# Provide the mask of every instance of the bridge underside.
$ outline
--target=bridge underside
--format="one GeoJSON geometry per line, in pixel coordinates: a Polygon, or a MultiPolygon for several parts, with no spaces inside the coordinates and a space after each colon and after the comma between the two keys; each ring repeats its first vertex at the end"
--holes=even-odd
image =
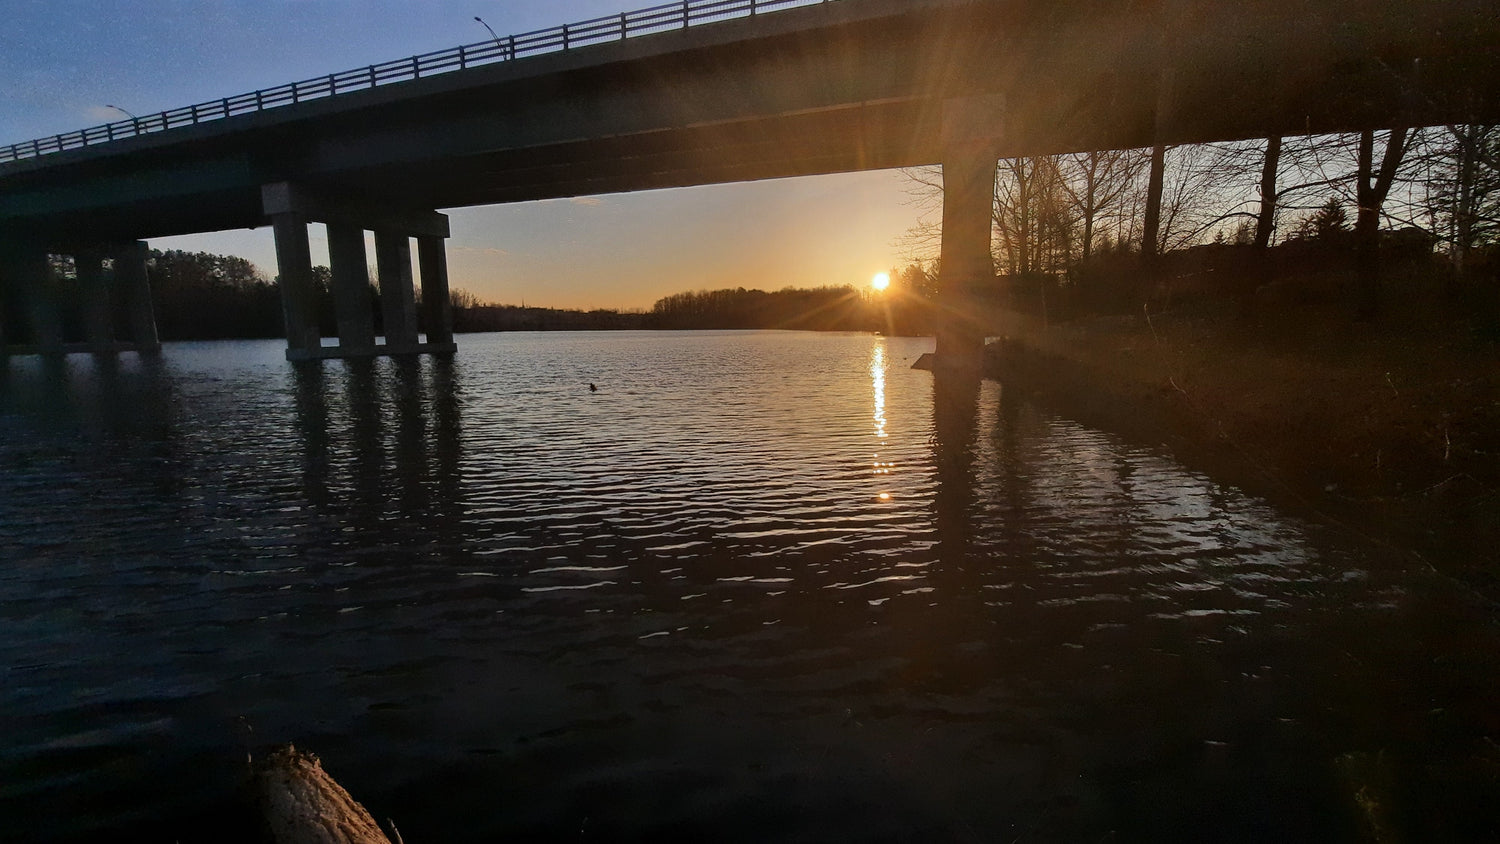
{"type": "MultiPolygon", "coordinates": [[[[335,279],[363,274],[339,269],[364,260],[349,231],[375,231],[378,245],[417,237],[424,288],[446,289],[432,243],[444,234],[408,224],[441,208],[942,163],[966,185],[1007,156],[1492,120],[1500,116],[1500,5],[1493,0],[1246,0],[1239,2],[847,0],[786,12],[453,73],[0,166],[0,229],[15,251],[54,251],[192,232],[275,225],[283,279],[303,273],[296,225],[318,217],[267,203],[267,186],[279,185],[345,211],[329,224],[349,247],[333,258],[335,279]]],[[[985,284],[976,225],[989,209],[965,187],[951,187],[945,210],[945,291],[985,284]]],[[[325,354],[297,320],[300,293],[287,293],[289,354],[325,354]]],[[[361,315],[340,318],[341,348],[365,354],[373,343],[361,315]]],[[[387,306],[399,324],[405,307],[399,293],[387,306]]],[[[954,343],[972,349],[971,333],[957,329],[954,343]]],[[[386,246],[389,266],[400,266],[399,246],[386,246]]],[[[951,292],[951,311],[964,311],[961,292],[951,292]]],[[[440,315],[435,342],[445,343],[440,315]]]]}

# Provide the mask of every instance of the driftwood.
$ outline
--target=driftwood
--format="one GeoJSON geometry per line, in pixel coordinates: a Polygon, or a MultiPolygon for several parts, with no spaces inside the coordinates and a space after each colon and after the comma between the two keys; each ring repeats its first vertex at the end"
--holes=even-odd
{"type": "MultiPolygon", "coordinates": [[[[277,749],[253,769],[253,783],[267,827],[275,844],[393,844],[366,809],[350,796],[348,792],[324,772],[316,755],[287,746],[277,749]]],[[[396,844],[400,844],[400,836],[396,833],[396,844]]]]}

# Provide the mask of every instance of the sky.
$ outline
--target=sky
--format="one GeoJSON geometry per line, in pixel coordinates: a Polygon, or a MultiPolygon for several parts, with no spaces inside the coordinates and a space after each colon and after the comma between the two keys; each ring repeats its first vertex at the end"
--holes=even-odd
{"type": "MultiPolygon", "coordinates": [[[[0,0],[0,144],[28,140],[123,118],[110,104],[141,115],[490,38],[476,15],[503,37],[656,4],[651,0],[0,0]]],[[[557,307],[646,308],[666,294],[705,288],[867,284],[874,274],[904,262],[901,236],[920,220],[899,172],[868,172],[451,210],[450,283],[487,301],[557,307]]],[[[151,240],[151,246],[235,254],[253,261],[268,277],[276,273],[270,228],[151,240]]],[[[317,225],[311,231],[315,263],[326,263],[326,241],[317,225]]]]}

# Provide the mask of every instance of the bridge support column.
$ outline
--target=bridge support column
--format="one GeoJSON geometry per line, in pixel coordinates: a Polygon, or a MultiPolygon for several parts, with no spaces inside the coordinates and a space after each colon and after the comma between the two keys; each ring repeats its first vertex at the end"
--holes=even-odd
{"type": "Polygon", "coordinates": [[[0,357],[11,353],[10,343],[20,338],[12,336],[12,328],[19,328],[19,315],[22,289],[16,276],[17,264],[14,251],[9,244],[0,243],[0,357]]]}
{"type": "Polygon", "coordinates": [[[96,354],[113,353],[115,340],[113,312],[111,306],[111,292],[107,284],[103,265],[104,255],[97,250],[79,251],[74,255],[80,292],[82,300],[85,336],[90,351],[96,354]]]}
{"type": "Polygon", "coordinates": [[[356,355],[373,353],[375,345],[372,304],[369,294],[369,279],[364,240],[364,231],[356,225],[343,222],[328,222],[327,227],[330,259],[339,337],[341,351],[356,355]]]}
{"type": "Polygon", "coordinates": [[[322,347],[317,318],[315,281],[313,276],[306,220],[299,215],[287,213],[273,216],[273,223],[280,289],[288,345],[286,355],[288,360],[305,360],[315,358],[322,347]]]}
{"type": "Polygon", "coordinates": [[[0,246],[0,303],[0,345],[8,353],[59,355],[81,352],[108,354],[132,350],[149,353],[160,351],[146,270],[147,249],[144,241],[121,246],[94,244],[70,249],[77,272],[77,301],[62,302],[63,288],[46,253],[12,243],[0,246]],[[63,305],[81,312],[84,335],[82,343],[64,336],[63,305]],[[123,305],[131,342],[122,342],[116,334],[123,316],[116,310],[123,305]],[[17,332],[23,312],[30,330],[17,332]],[[5,344],[24,339],[29,334],[29,343],[11,346],[5,344]],[[106,259],[113,263],[113,272],[105,270],[106,259]]]}
{"type": "Polygon", "coordinates": [[[386,347],[393,352],[414,347],[418,344],[418,326],[414,292],[410,239],[403,233],[386,230],[375,230],[377,271],[380,293],[386,347]]]}
{"type": "Polygon", "coordinates": [[[433,345],[451,346],[453,342],[453,322],[448,279],[444,238],[437,236],[427,235],[418,237],[418,246],[423,304],[427,342],[433,345]]]}
{"type": "Polygon", "coordinates": [[[161,348],[154,312],[147,266],[149,251],[146,241],[134,241],[118,247],[113,251],[114,283],[123,300],[132,339],[138,352],[145,353],[159,352],[161,348]]]}
{"type": "Polygon", "coordinates": [[[938,303],[941,314],[936,331],[935,365],[945,368],[977,369],[982,357],[986,326],[984,315],[991,307],[987,301],[996,283],[991,248],[992,211],[997,160],[988,147],[967,147],[960,150],[950,150],[942,165],[944,197],[938,291],[938,303]]]}
{"type": "Polygon", "coordinates": [[[58,291],[56,281],[51,270],[47,253],[39,250],[19,248],[5,255],[3,273],[8,278],[10,289],[17,304],[21,305],[31,332],[33,350],[46,355],[61,355],[65,353],[58,291]]]}
{"type": "Polygon", "coordinates": [[[454,352],[443,243],[450,231],[446,215],[385,203],[366,197],[355,198],[304,185],[282,182],[262,185],[262,211],[274,222],[288,337],[288,360],[364,357],[382,355],[454,352]],[[315,293],[305,225],[312,220],[327,224],[340,345],[326,348],[318,336],[315,293]],[[424,301],[428,310],[440,305],[439,320],[429,320],[427,343],[418,341],[409,238],[418,238],[424,301]],[[376,232],[376,259],[386,343],[376,345],[364,236],[366,229],[376,232]]]}

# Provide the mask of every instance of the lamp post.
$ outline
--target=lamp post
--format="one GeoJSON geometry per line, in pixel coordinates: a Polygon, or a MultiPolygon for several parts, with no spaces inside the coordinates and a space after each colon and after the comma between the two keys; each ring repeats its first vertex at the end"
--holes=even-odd
{"type": "Polygon", "coordinates": [[[500,40],[498,36],[492,28],[479,16],[474,16],[474,20],[484,26],[491,36],[494,41],[498,43],[500,40]]]}
{"type": "Polygon", "coordinates": [[[133,133],[139,134],[141,130],[140,127],[140,118],[130,111],[116,105],[110,104],[105,104],[104,107],[118,111],[124,114],[130,118],[132,122],[133,133]]]}

